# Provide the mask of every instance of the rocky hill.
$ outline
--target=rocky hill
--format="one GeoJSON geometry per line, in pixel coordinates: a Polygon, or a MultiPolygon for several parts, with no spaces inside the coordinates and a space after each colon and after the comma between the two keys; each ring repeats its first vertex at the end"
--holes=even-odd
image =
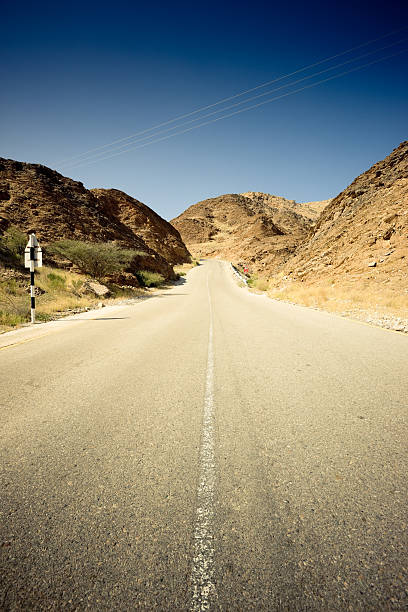
{"type": "Polygon", "coordinates": [[[312,283],[325,279],[331,279],[335,282],[349,280],[371,280],[390,288],[394,287],[408,293],[408,140],[399,145],[390,155],[359,176],[324,209],[310,235],[281,268],[281,272],[290,279],[300,279],[304,282],[312,283]]]}
{"type": "Polygon", "coordinates": [[[299,203],[293,200],[289,200],[276,196],[259,192],[248,192],[240,194],[251,199],[259,201],[269,205],[272,208],[278,208],[283,206],[293,212],[305,217],[313,222],[315,222],[323,210],[331,201],[331,199],[304,203],[299,203]]]}
{"type": "Polygon", "coordinates": [[[189,254],[178,233],[170,224],[145,205],[119,190],[87,190],[82,183],[63,176],[57,172],[43,165],[26,163],[0,158],[0,231],[12,224],[24,231],[35,229],[38,237],[43,246],[63,238],[68,238],[98,242],[115,241],[123,247],[140,250],[146,253],[134,264],[149,270],[160,272],[166,278],[174,278],[173,264],[189,261],[189,254]]]}
{"type": "Polygon", "coordinates": [[[146,205],[123,192],[115,189],[92,189],[91,191],[102,205],[105,213],[117,219],[128,228],[129,228],[152,249],[163,257],[172,265],[180,264],[189,261],[190,255],[177,230],[146,205]]]}
{"type": "Polygon", "coordinates": [[[229,194],[206,200],[191,206],[171,222],[180,233],[189,250],[197,256],[224,258],[234,262],[242,261],[250,265],[252,270],[268,270],[282,263],[312,231],[314,221],[318,215],[318,206],[308,208],[286,198],[256,192],[250,192],[243,194],[229,194]],[[308,214],[303,214],[306,209],[308,214]]]}

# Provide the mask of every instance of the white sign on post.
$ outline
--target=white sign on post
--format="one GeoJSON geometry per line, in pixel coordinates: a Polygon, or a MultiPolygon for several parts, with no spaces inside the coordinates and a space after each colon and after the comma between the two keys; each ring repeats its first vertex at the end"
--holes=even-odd
{"type": "Polygon", "coordinates": [[[34,232],[30,234],[29,241],[25,249],[25,267],[30,268],[30,289],[31,311],[31,321],[34,325],[35,321],[35,280],[34,276],[35,268],[42,267],[42,252],[37,239],[34,232]]]}
{"type": "MultiPolygon", "coordinates": [[[[33,239],[34,245],[33,243],[34,249],[34,268],[42,267],[42,250],[38,243],[38,241],[33,234],[34,241],[33,239]]],[[[25,267],[30,269],[30,257],[31,239],[30,239],[25,249],[25,267]]]]}

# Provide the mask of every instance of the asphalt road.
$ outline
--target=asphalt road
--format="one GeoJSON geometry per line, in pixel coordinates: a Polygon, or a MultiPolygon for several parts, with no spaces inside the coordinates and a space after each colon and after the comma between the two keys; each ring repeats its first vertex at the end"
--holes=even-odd
{"type": "Polygon", "coordinates": [[[407,474],[408,337],[305,308],[275,302],[238,287],[227,265],[213,260],[189,271],[186,282],[138,304],[46,325],[0,337],[0,346],[15,342],[0,351],[1,491],[0,608],[6,610],[376,610],[404,610],[408,609],[407,508],[407,474]]]}

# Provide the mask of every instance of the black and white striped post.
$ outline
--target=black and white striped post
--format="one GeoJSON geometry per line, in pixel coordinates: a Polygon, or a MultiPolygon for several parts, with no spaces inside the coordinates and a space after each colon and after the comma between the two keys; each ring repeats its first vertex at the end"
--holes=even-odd
{"type": "Polygon", "coordinates": [[[35,267],[42,267],[42,253],[36,237],[35,232],[29,233],[29,240],[25,250],[25,267],[29,267],[30,271],[30,289],[31,323],[35,324],[35,267]]]}
{"type": "Polygon", "coordinates": [[[34,244],[35,234],[30,234],[30,286],[31,308],[31,324],[35,323],[35,277],[34,279],[35,273],[35,248],[34,244]]]}

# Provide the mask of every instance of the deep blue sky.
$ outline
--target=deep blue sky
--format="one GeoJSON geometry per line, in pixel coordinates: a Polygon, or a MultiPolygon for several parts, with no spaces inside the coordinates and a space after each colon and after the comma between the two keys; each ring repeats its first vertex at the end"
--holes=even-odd
{"type": "MultiPolygon", "coordinates": [[[[196,201],[224,193],[253,190],[267,192],[302,201],[325,199],[337,194],[358,175],[408,137],[408,52],[364,69],[182,135],[95,163],[70,168],[59,161],[137,132],[278,77],[408,25],[408,9],[400,2],[303,2],[205,2],[76,2],[4,2],[1,9],[0,66],[0,156],[44,164],[91,187],[117,187],[145,202],[168,220],[196,201]]],[[[320,70],[407,37],[408,29],[315,68],[320,70]]],[[[363,64],[408,47],[408,41],[359,60],[363,64]]],[[[356,63],[337,68],[337,72],[353,68],[356,63]]],[[[314,79],[331,76],[335,70],[314,79]]],[[[313,73],[313,69],[292,79],[313,73]]]]}

